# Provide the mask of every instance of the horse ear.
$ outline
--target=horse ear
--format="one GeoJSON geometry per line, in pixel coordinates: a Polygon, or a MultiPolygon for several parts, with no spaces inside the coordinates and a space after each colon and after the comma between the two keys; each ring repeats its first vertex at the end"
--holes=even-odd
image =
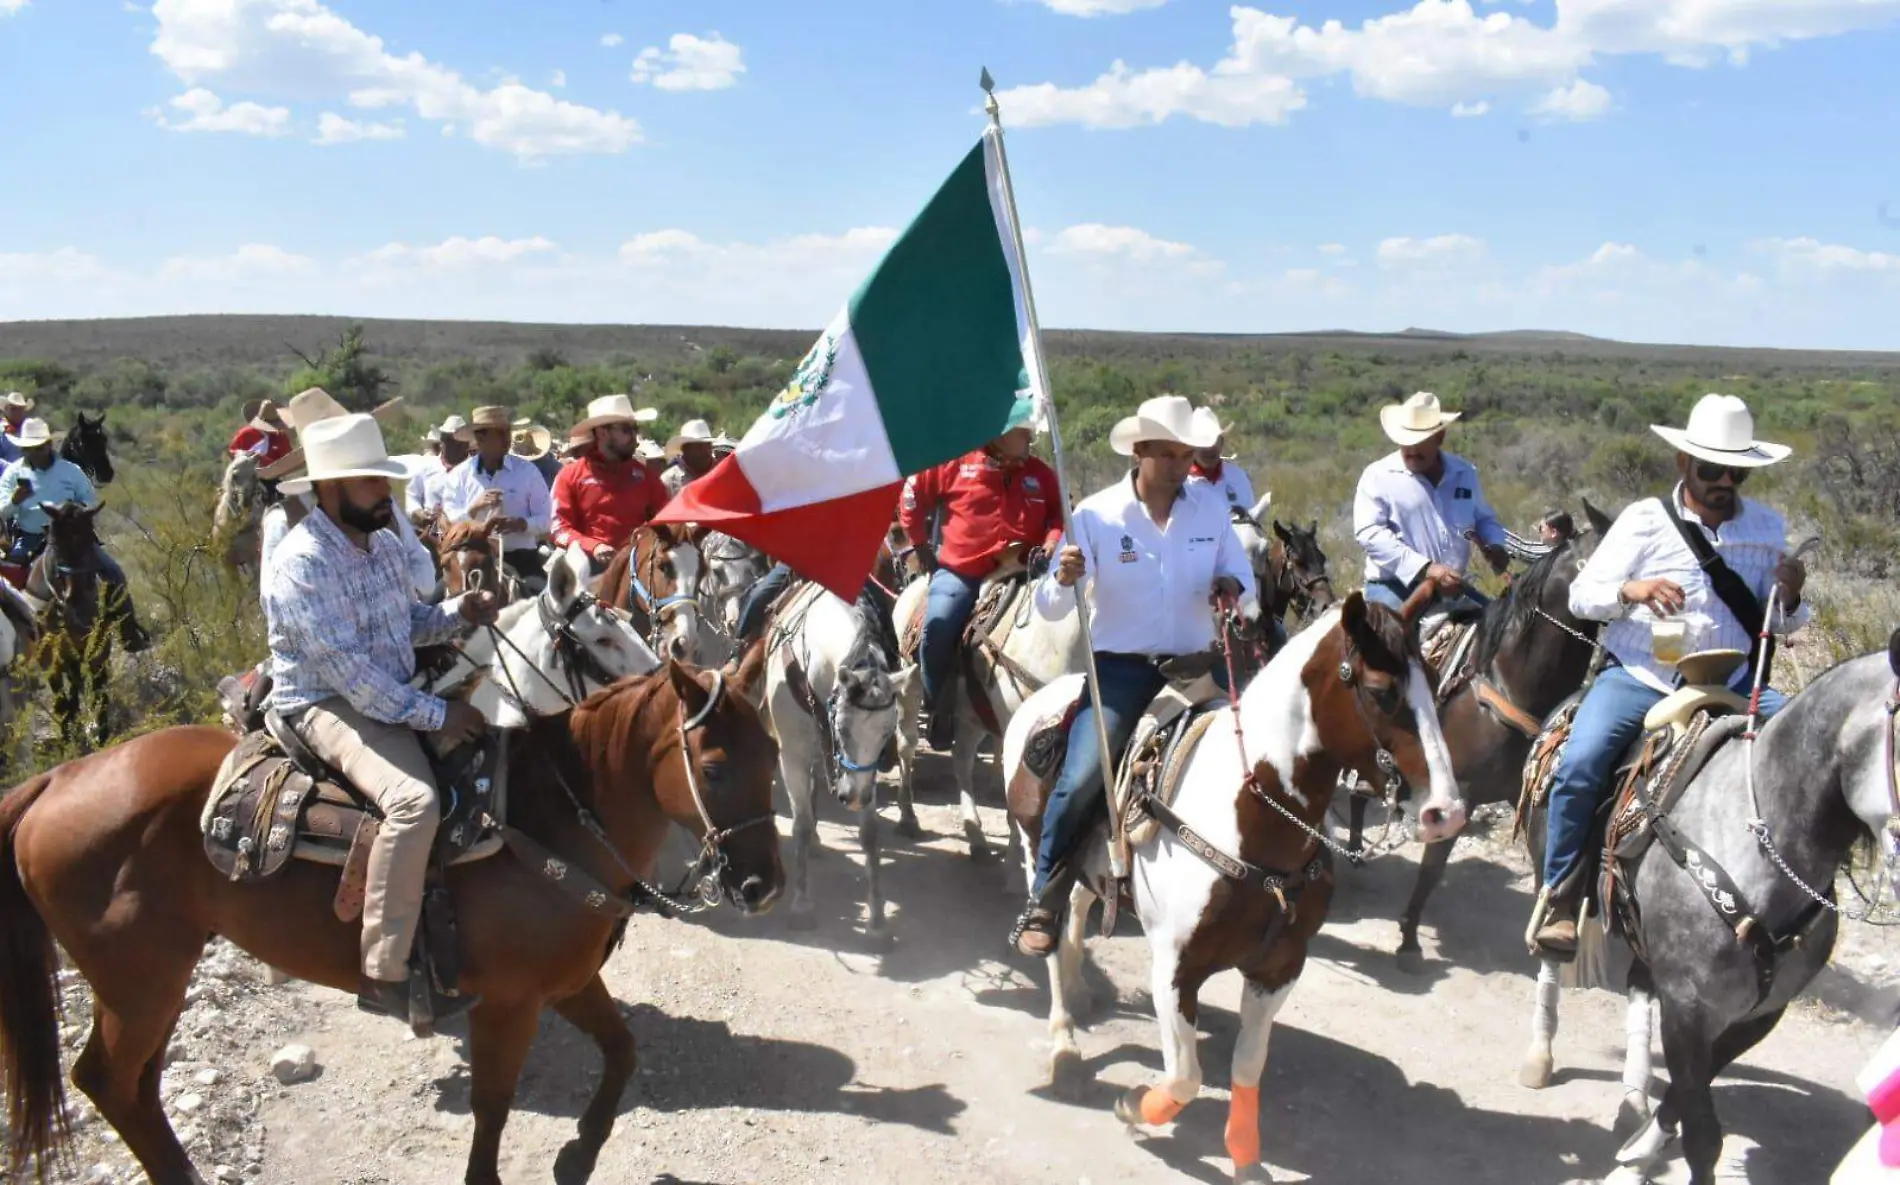
{"type": "Polygon", "coordinates": [[[1318,532],[1318,524],[1317,520],[1312,520],[1308,529],[1308,534],[1316,537],[1318,532]]]}
{"type": "Polygon", "coordinates": [[[697,716],[710,700],[710,692],[699,683],[691,669],[677,660],[668,658],[666,665],[666,674],[687,717],[697,716]]]}
{"type": "Polygon", "coordinates": [[[1590,524],[1591,530],[1600,538],[1607,533],[1613,523],[1612,518],[1603,511],[1594,506],[1587,497],[1582,500],[1586,517],[1590,524]]]}
{"type": "Polygon", "coordinates": [[[1282,523],[1275,519],[1271,524],[1274,533],[1279,540],[1290,547],[1294,541],[1289,531],[1282,523]]]}
{"type": "Polygon", "coordinates": [[[579,591],[580,581],[571,559],[571,552],[561,552],[551,557],[547,570],[547,594],[557,610],[564,610],[573,602],[579,591]]]}
{"type": "Polygon", "coordinates": [[[1341,606],[1341,628],[1348,638],[1358,642],[1371,633],[1368,620],[1369,612],[1369,605],[1361,591],[1356,589],[1348,594],[1341,606]]]}
{"type": "Polygon", "coordinates": [[[82,515],[89,521],[94,519],[104,508],[104,504],[101,500],[100,502],[84,510],[82,515]]]}
{"type": "Polygon", "coordinates": [[[1260,521],[1266,516],[1272,501],[1272,494],[1270,490],[1260,498],[1248,512],[1255,521],[1260,521]]]}

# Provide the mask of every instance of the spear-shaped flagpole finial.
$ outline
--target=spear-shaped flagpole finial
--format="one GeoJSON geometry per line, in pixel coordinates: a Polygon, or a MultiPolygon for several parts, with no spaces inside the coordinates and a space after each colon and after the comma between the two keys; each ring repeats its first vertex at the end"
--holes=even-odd
{"type": "Polygon", "coordinates": [[[1000,108],[994,93],[995,81],[985,66],[981,71],[979,85],[986,95],[985,110],[994,122],[999,119],[1000,108]]]}

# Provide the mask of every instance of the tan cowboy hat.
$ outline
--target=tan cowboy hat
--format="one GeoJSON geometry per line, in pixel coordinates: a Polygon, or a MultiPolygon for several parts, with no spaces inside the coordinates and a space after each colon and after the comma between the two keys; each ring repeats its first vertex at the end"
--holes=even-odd
{"type": "Polygon", "coordinates": [[[52,443],[54,437],[45,419],[31,416],[23,421],[18,434],[6,433],[7,439],[16,446],[22,449],[28,449],[52,443]]]}
{"type": "Polygon", "coordinates": [[[530,425],[523,427],[516,427],[513,432],[511,450],[515,455],[529,461],[535,461],[547,456],[552,446],[552,432],[545,427],[538,425],[530,425]]]}
{"type": "Polygon", "coordinates": [[[284,434],[290,430],[290,426],[284,420],[273,401],[266,399],[261,401],[257,412],[249,422],[249,426],[261,432],[274,435],[284,434]]]}
{"type": "Polygon", "coordinates": [[[614,394],[592,399],[587,406],[587,415],[570,430],[570,439],[589,435],[597,427],[612,423],[624,423],[641,424],[650,423],[658,418],[658,410],[651,408],[634,408],[630,396],[626,394],[614,394]]]}
{"type": "Polygon", "coordinates": [[[693,419],[684,423],[676,434],[669,438],[665,446],[665,453],[670,454],[677,453],[684,444],[693,443],[714,444],[716,439],[707,421],[703,419],[693,419]]]}
{"type": "Polygon", "coordinates": [[[1414,394],[1401,403],[1383,407],[1380,412],[1381,425],[1389,439],[1402,447],[1418,444],[1437,434],[1461,417],[1462,412],[1444,412],[1435,393],[1421,391],[1414,394]]]}
{"type": "Polygon", "coordinates": [[[1691,411],[1686,430],[1652,424],[1651,430],[1680,451],[1714,463],[1746,468],[1767,466],[1785,459],[1793,451],[1790,446],[1754,440],[1754,419],[1745,402],[1736,396],[1712,393],[1703,396],[1691,411]]]}
{"type": "Polygon", "coordinates": [[[665,459],[666,453],[657,443],[649,439],[642,439],[636,447],[634,455],[638,458],[650,461],[661,461],[665,459]]]}
{"type": "MultiPolygon", "coordinates": [[[[301,436],[312,424],[350,414],[347,409],[321,388],[310,388],[291,398],[284,414],[285,418],[301,436]]],[[[279,460],[258,469],[258,477],[267,480],[278,480],[302,469],[304,462],[304,449],[299,444],[279,460]]],[[[403,402],[399,395],[379,405],[368,414],[379,420],[403,402]]]]}
{"type": "Polygon", "coordinates": [[[1131,456],[1137,444],[1154,441],[1183,444],[1196,448],[1212,447],[1218,437],[1209,431],[1210,425],[1206,420],[1198,417],[1187,398],[1177,395],[1162,395],[1143,401],[1135,414],[1116,423],[1109,434],[1112,450],[1121,455],[1131,456]]]}
{"type": "Polygon", "coordinates": [[[510,409],[504,406],[484,406],[473,409],[466,424],[454,430],[452,434],[455,439],[473,443],[475,430],[483,428],[497,428],[507,432],[512,432],[513,424],[510,409]]]}
{"type": "Polygon", "coordinates": [[[410,474],[404,465],[389,458],[380,427],[369,414],[347,414],[314,423],[301,434],[308,463],[306,476],[282,482],[279,488],[285,495],[306,493],[317,482],[352,478],[384,477],[396,480],[406,479],[410,474]]]}
{"type": "Polygon", "coordinates": [[[0,408],[24,413],[32,411],[36,405],[36,400],[17,391],[8,391],[0,400],[0,408]]]}
{"type": "MultiPolygon", "coordinates": [[[[1216,447],[1232,429],[1232,424],[1222,422],[1212,408],[1202,407],[1195,410],[1196,421],[1205,429],[1212,431],[1215,437],[1214,444],[1207,447],[1216,447]]],[[[1236,460],[1235,456],[1222,455],[1222,461],[1236,460]]]]}

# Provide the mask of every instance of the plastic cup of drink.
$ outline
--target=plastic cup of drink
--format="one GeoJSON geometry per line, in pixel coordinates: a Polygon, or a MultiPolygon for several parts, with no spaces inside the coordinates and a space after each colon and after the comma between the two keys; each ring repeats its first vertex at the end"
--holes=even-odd
{"type": "Polygon", "coordinates": [[[1657,661],[1667,666],[1673,666],[1681,660],[1686,652],[1688,627],[1685,621],[1678,619],[1656,621],[1652,626],[1652,652],[1657,661]]]}

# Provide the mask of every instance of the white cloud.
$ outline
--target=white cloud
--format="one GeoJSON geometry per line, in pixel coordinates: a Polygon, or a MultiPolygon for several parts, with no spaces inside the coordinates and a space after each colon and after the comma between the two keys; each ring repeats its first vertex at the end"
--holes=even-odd
{"type": "Polygon", "coordinates": [[[285,107],[267,107],[248,101],[227,105],[215,94],[206,88],[194,88],[168,101],[170,112],[156,109],[149,113],[162,128],[182,132],[228,132],[266,136],[282,136],[290,130],[290,110],[285,107]]]}
{"type": "Polygon", "coordinates": [[[1783,264],[1815,269],[1857,272],[1900,272],[1900,255],[1867,251],[1843,245],[1827,244],[1810,237],[1762,239],[1751,245],[1754,249],[1774,256],[1783,264]]]}
{"type": "Polygon", "coordinates": [[[369,140],[394,140],[403,138],[406,133],[401,121],[382,123],[371,121],[353,121],[328,111],[321,113],[318,122],[318,135],[314,143],[322,145],[336,145],[369,140]]]}
{"type": "Polygon", "coordinates": [[[360,29],[316,0],[156,0],[151,9],[159,27],[150,52],[188,85],[219,83],[222,87],[287,100],[318,101],[343,97],[353,106],[370,110],[404,105],[425,121],[453,125],[475,143],[534,161],[550,155],[623,152],[642,139],[637,122],[619,114],[568,102],[510,80],[485,90],[416,51],[400,56],[390,53],[381,38],[360,29]]]}
{"type": "Polygon", "coordinates": [[[1379,264],[1387,269],[1422,266],[1446,266],[1471,262],[1481,258],[1485,251],[1485,243],[1480,239],[1460,233],[1449,233],[1428,238],[1394,237],[1385,239],[1379,244],[1376,254],[1379,264]]]}
{"type": "Polygon", "coordinates": [[[1107,15],[1121,15],[1140,10],[1163,6],[1168,0],[1036,0],[1055,12],[1064,15],[1082,17],[1093,17],[1107,15]]]}
{"type": "Polygon", "coordinates": [[[551,74],[549,83],[550,87],[557,89],[565,88],[567,84],[567,78],[564,70],[556,69],[551,74]]]}
{"type": "Polygon", "coordinates": [[[1141,263],[1192,259],[1199,253],[1189,244],[1162,239],[1134,227],[1087,223],[1068,227],[1058,233],[1047,250],[1054,254],[1101,257],[1119,257],[1141,263]]]}
{"type": "Polygon", "coordinates": [[[617,33],[607,33],[600,38],[600,45],[607,48],[614,48],[620,46],[624,41],[623,35],[617,33]]]}
{"type": "Polygon", "coordinates": [[[1456,114],[1477,115],[1498,96],[1523,96],[1546,118],[1587,119],[1603,115],[1611,105],[1606,90],[1579,77],[1582,70],[1606,57],[1630,54],[1657,55],[1677,64],[1703,64],[1719,56],[1742,65],[1750,48],[1874,28],[1900,19],[1900,0],[1555,0],[1555,19],[1545,25],[1527,14],[1475,8],[1470,0],[1418,0],[1409,7],[1349,25],[1334,19],[1315,26],[1242,4],[1230,7],[1231,41],[1225,56],[1208,68],[1189,62],[1138,70],[1119,60],[1092,82],[1075,86],[1044,83],[1013,88],[998,95],[1013,123],[1073,123],[1100,128],[1157,123],[1176,115],[1226,126],[1281,123],[1306,105],[1304,82],[1346,76],[1359,96],[1401,103],[1452,108],[1456,114]]]}
{"type": "Polygon", "coordinates": [[[263,281],[292,276],[308,276],[318,269],[313,259],[266,244],[246,244],[230,254],[221,256],[181,256],[168,259],[159,268],[159,279],[168,282],[214,282],[233,283],[263,281]]]}
{"type": "Polygon", "coordinates": [[[1344,244],[1336,243],[1324,243],[1315,248],[1319,253],[1331,256],[1337,256],[1345,254],[1348,249],[1344,244]]]}
{"type": "Polygon", "coordinates": [[[0,0],[0,17],[6,17],[11,16],[28,6],[31,0],[0,0]]]}
{"type": "Polygon", "coordinates": [[[408,266],[426,269],[451,269],[510,262],[528,257],[556,252],[557,244],[542,236],[506,240],[493,235],[477,239],[455,236],[433,246],[413,247],[404,243],[391,243],[358,257],[361,262],[381,266],[408,266]]]}
{"type": "Polygon", "coordinates": [[[1596,119],[1607,113],[1612,105],[1612,96],[1607,89],[1580,78],[1571,84],[1555,88],[1532,105],[1529,110],[1531,114],[1549,119],[1578,122],[1596,119]]]}
{"type": "Polygon", "coordinates": [[[1490,109],[1489,101],[1480,101],[1468,103],[1464,102],[1455,103],[1449,111],[1453,118],[1474,118],[1483,116],[1489,113],[1490,109]]]}
{"type": "Polygon", "coordinates": [[[685,33],[674,34],[668,41],[668,48],[649,47],[641,51],[634,62],[631,80],[637,83],[649,83],[659,89],[671,91],[717,90],[735,86],[739,74],[746,72],[741,49],[715,32],[704,38],[685,33]]]}

